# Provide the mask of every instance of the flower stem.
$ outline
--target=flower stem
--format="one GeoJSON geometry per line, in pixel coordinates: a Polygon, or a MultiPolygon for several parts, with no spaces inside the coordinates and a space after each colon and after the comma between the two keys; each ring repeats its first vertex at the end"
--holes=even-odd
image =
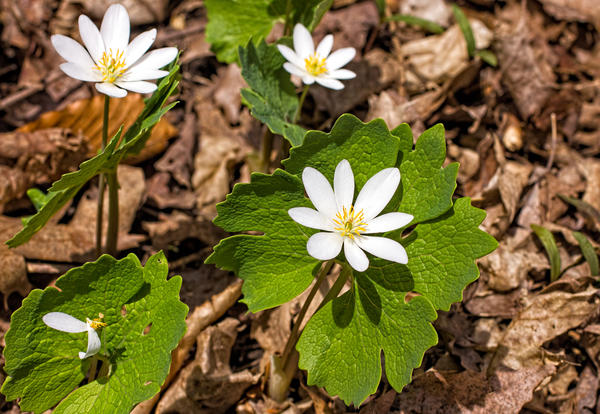
{"type": "Polygon", "coordinates": [[[117,169],[115,168],[112,172],[106,173],[106,177],[108,186],[109,203],[108,216],[108,226],[106,240],[106,249],[107,253],[115,257],[117,253],[117,245],[119,221],[118,190],[119,187],[117,175],[117,169]]]}
{"type": "MultiPolygon", "coordinates": [[[[103,214],[104,200],[105,178],[102,173],[99,178],[98,202],[97,209],[96,232],[96,256],[100,256],[102,252],[102,228],[103,214]]],[[[102,142],[101,147],[103,151],[106,146],[108,137],[109,106],[110,99],[108,95],[105,95],[103,120],[102,135],[102,142]]]]}
{"type": "Polygon", "coordinates": [[[92,359],[89,371],[89,374],[88,383],[90,383],[94,381],[96,377],[97,367],[98,362],[98,358],[95,356],[93,356],[92,359]]]}
{"type": "Polygon", "coordinates": [[[265,132],[263,135],[262,141],[261,156],[261,169],[264,173],[268,173],[271,158],[271,154],[273,146],[273,134],[267,126],[265,132]]]}
{"type": "Polygon", "coordinates": [[[292,4],[291,0],[287,0],[286,5],[285,19],[284,32],[284,36],[288,36],[290,34],[291,30],[290,20],[290,16],[292,5],[292,4]]]}
{"type": "Polygon", "coordinates": [[[292,123],[295,124],[297,123],[300,117],[302,108],[309,88],[309,85],[304,85],[304,88],[299,100],[299,104],[292,123]]]}

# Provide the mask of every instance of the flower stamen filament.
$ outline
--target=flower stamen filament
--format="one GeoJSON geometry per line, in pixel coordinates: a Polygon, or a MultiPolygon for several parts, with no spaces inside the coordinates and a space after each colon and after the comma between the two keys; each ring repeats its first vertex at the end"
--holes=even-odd
{"type": "Polygon", "coordinates": [[[327,72],[326,62],[326,58],[321,58],[316,54],[314,54],[304,59],[306,71],[310,74],[314,76],[318,76],[322,74],[327,72]]]}
{"type": "Polygon", "coordinates": [[[88,317],[87,319],[87,322],[90,326],[92,328],[95,330],[107,326],[107,324],[101,321],[102,317],[101,315],[101,317],[92,319],[91,321],[88,317]]]}
{"type": "Polygon", "coordinates": [[[102,54],[99,64],[95,65],[94,68],[102,73],[102,81],[105,82],[113,83],[125,73],[126,69],[125,65],[124,51],[117,49],[115,53],[110,49],[108,55],[106,51],[102,54]]]}
{"type": "Polygon", "coordinates": [[[367,224],[364,220],[363,210],[362,209],[358,212],[355,211],[354,206],[351,206],[349,210],[343,207],[342,212],[338,211],[333,221],[338,226],[333,229],[337,231],[344,237],[347,237],[354,241],[355,236],[360,236],[361,233],[366,231],[367,224]]]}

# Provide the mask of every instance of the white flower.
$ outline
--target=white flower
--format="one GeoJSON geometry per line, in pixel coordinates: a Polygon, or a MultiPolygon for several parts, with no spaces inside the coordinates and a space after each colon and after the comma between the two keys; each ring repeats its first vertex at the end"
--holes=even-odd
{"type": "Polygon", "coordinates": [[[79,358],[84,359],[95,354],[100,350],[101,342],[96,330],[97,329],[107,325],[98,319],[91,320],[86,317],[86,322],[81,321],[70,315],[62,312],[50,312],[42,317],[43,322],[48,326],[59,331],[73,333],[78,333],[87,331],[88,335],[88,343],[86,352],[79,352],[79,358]]]}
{"type": "Polygon", "coordinates": [[[293,43],[295,51],[284,45],[277,45],[278,49],[287,60],[283,66],[285,70],[292,74],[300,77],[305,84],[309,85],[316,82],[325,87],[337,90],[343,89],[344,85],[337,79],[351,79],[357,76],[351,70],[339,69],[354,58],[356,52],[354,48],[350,47],[340,49],[330,54],[333,44],[333,37],[331,34],[324,37],[315,50],[313,41],[310,33],[302,24],[295,24],[293,35],[293,43]]]}
{"type": "Polygon", "coordinates": [[[356,198],[356,203],[352,204],[354,192],[354,176],[348,160],[343,160],[337,165],[334,175],[334,190],[323,174],[311,167],[307,167],[303,170],[302,179],[307,195],[317,210],[305,207],[291,208],[288,213],[294,221],[304,226],[327,231],[314,234],[309,239],[307,245],[308,254],[319,260],[329,260],[335,258],[340,252],[343,244],[346,259],[352,268],[360,272],[365,271],[370,264],[364,250],[380,258],[403,264],[407,264],[408,258],[406,252],[401,244],[389,238],[368,236],[364,234],[388,232],[405,226],[412,221],[413,215],[397,212],[392,212],[376,217],[390,201],[400,182],[400,171],[396,168],[387,168],[377,173],[367,181],[356,198]]]}
{"type": "Polygon", "coordinates": [[[71,77],[82,81],[99,82],[95,84],[97,91],[112,97],[123,97],[128,94],[126,90],[141,93],[151,93],[158,87],[154,84],[146,81],[164,77],[169,73],[159,69],[172,61],[177,56],[177,49],[173,47],[161,48],[145,54],[156,38],[156,28],[142,33],[128,44],[130,33],[130,21],[126,10],[121,4],[113,4],[106,11],[99,31],[92,21],[85,15],[79,15],[79,31],[85,48],[73,39],[62,35],[52,35],[51,41],[56,50],[67,62],[60,65],[61,70],[71,77]]]}

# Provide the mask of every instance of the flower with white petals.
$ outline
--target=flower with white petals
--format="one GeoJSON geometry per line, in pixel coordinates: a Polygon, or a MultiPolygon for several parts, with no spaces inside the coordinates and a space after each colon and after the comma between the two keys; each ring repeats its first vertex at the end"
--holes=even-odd
{"type": "Polygon", "coordinates": [[[341,68],[353,59],[356,52],[354,48],[350,47],[340,49],[330,54],[333,44],[333,36],[330,34],[324,37],[315,50],[314,44],[310,33],[302,24],[296,24],[293,33],[293,40],[294,50],[286,46],[282,45],[277,46],[282,55],[288,60],[283,66],[286,71],[301,78],[304,84],[310,85],[316,82],[325,87],[337,90],[344,89],[344,84],[338,80],[351,79],[357,76],[355,73],[349,70],[341,68]]]}
{"type": "Polygon", "coordinates": [[[88,343],[86,352],[79,352],[79,358],[84,359],[97,353],[101,347],[101,342],[96,330],[97,329],[107,325],[99,320],[103,317],[100,313],[100,318],[96,318],[93,320],[86,318],[86,323],[68,314],[61,312],[50,312],[42,317],[43,322],[48,326],[52,328],[64,332],[75,333],[88,332],[88,343]]]}
{"type": "Polygon", "coordinates": [[[311,236],[307,243],[308,254],[319,260],[329,260],[335,258],[340,252],[343,246],[346,259],[352,268],[360,272],[365,271],[370,264],[364,250],[380,258],[403,264],[407,264],[408,258],[406,252],[401,244],[389,238],[368,236],[365,234],[381,233],[399,229],[413,221],[413,215],[397,212],[391,212],[378,216],[392,198],[400,182],[400,171],[396,168],[386,168],[377,173],[366,182],[353,204],[355,182],[351,166],[347,160],[343,160],[337,165],[334,175],[333,190],[326,177],[314,168],[307,167],[303,170],[302,179],[307,194],[316,209],[301,207],[288,209],[288,213],[294,221],[307,227],[324,230],[311,236]]]}
{"type": "Polygon", "coordinates": [[[63,35],[52,35],[51,41],[58,54],[67,61],[60,65],[61,70],[69,76],[78,80],[96,82],[96,90],[111,97],[123,97],[127,95],[127,90],[140,93],[151,93],[157,89],[156,84],[146,81],[165,77],[169,72],[159,69],[171,62],[177,55],[177,49],[173,47],[161,48],[145,54],[156,38],[156,28],[140,34],[129,43],[130,31],[130,20],[126,10],[121,4],[113,4],[106,11],[100,29],[85,15],[79,15],[79,32],[85,48],[73,39],[63,35]]]}

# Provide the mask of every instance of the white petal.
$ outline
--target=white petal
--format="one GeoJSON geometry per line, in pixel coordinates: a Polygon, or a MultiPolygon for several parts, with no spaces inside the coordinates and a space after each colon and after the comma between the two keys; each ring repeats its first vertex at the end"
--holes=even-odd
{"type": "Polygon", "coordinates": [[[341,79],[352,79],[356,77],[355,73],[349,70],[345,69],[338,69],[327,73],[330,78],[341,79]]]}
{"type": "Polygon", "coordinates": [[[358,246],[355,242],[348,238],[344,238],[344,253],[347,261],[353,269],[357,271],[362,272],[368,268],[369,264],[369,260],[366,255],[358,246]]]}
{"type": "Polygon", "coordinates": [[[298,223],[302,225],[307,227],[316,229],[333,231],[333,222],[322,214],[317,211],[310,208],[302,207],[298,207],[296,208],[292,208],[288,210],[288,213],[293,220],[298,223]]]}
{"type": "Polygon", "coordinates": [[[154,92],[158,88],[154,83],[143,81],[121,81],[114,84],[119,87],[133,92],[145,94],[154,92]]]}
{"type": "Polygon", "coordinates": [[[310,237],[307,243],[307,252],[313,257],[319,260],[329,260],[335,258],[340,253],[342,245],[344,239],[340,234],[331,232],[317,233],[310,237]]]}
{"type": "Polygon", "coordinates": [[[85,15],[80,15],[78,20],[79,24],[79,30],[82,41],[89,52],[93,60],[98,64],[105,50],[104,42],[98,29],[94,23],[85,15]]]}
{"type": "Polygon", "coordinates": [[[340,90],[344,88],[344,84],[339,81],[338,80],[324,77],[316,77],[315,79],[317,83],[325,87],[336,90],[340,90]]]}
{"type": "Polygon", "coordinates": [[[334,41],[333,35],[329,34],[324,37],[321,41],[317,47],[316,52],[317,55],[322,58],[326,58],[329,54],[331,51],[333,45],[333,41],[334,41]]]}
{"type": "Polygon", "coordinates": [[[326,177],[317,170],[311,167],[307,167],[303,170],[302,179],[303,183],[308,196],[316,209],[325,216],[331,218],[336,217],[337,209],[334,193],[331,186],[326,177]]]}
{"type": "Polygon", "coordinates": [[[64,58],[67,62],[71,62],[83,67],[91,67],[95,65],[86,49],[76,41],[64,35],[51,35],[51,41],[54,47],[60,56],[64,58]]]}
{"type": "Polygon", "coordinates": [[[290,48],[284,45],[277,45],[277,47],[280,52],[284,57],[287,60],[294,65],[303,68],[305,67],[305,63],[303,59],[302,59],[290,48]]]}
{"type": "Polygon", "coordinates": [[[153,69],[140,69],[135,66],[128,70],[127,70],[119,80],[125,82],[145,80],[149,80],[158,79],[168,75],[168,71],[153,69]]]}
{"type": "Polygon", "coordinates": [[[356,238],[356,242],[359,247],[380,258],[403,264],[407,264],[408,260],[407,253],[402,245],[394,240],[383,237],[361,236],[356,238]]]}
{"type": "Polygon", "coordinates": [[[314,54],[314,44],[310,32],[301,24],[299,23],[295,25],[293,33],[293,40],[294,48],[295,52],[299,58],[303,60],[310,56],[314,54]]]}
{"type": "Polygon", "coordinates": [[[156,70],[161,68],[165,66],[175,59],[178,52],[177,48],[173,47],[167,47],[165,48],[157,49],[150,52],[141,57],[130,69],[131,70],[135,69],[136,70],[156,70]]]}
{"type": "Polygon", "coordinates": [[[120,4],[112,4],[107,10],[104,15],[100,30],[106,50],[111,51],[113,55],[119,51],[125,51],[129,42],[130,30],[130,21],[126,8],[120,4]]]}
{"type": "Polygon", "coordinates": [[[302,77],[302,82],[307,85],[312,85],[315,81],[315,77],[314,77],[310,75],[304,75],[306,76],[302,77]]]}
{"type": "Polygon", "coordinates": [[[43,322],[48,326],[52,328],[60,331],[72,333],[77,333],[84,332],[88,329],[88,324],[68,314],[61,312],[51,312],[46,314],[42,318],[43,322]]]}
{"type": "Polygon", "coordinates": [[[412,221],[414,217],[409,214],[397,212],[390,212],[374,218],[367,222],[366,231],[362,232],[367,234],[388,232],[394,230],[404,227],[412,221]]]}
{"type": "Polygon", "coordinates": [[[349,47],[348,48],[344,48],[337,50],[330,55],[326,61],[328,71],[333,71],[338,69],[350,62],[354,57],[357,51],[353,48],[349,47]]]}
{"type": "Polygon", "coordinates": [[[364,217],[367,222],[371,220],[381,212],[389,202],[394,194],[400,182],[400,171],[396,168],[388,168],[379,172],[369,179],[365,184],[358,195],[354,206],[356,211],[363,211],[364,217]]]}
{"type": "Polygon", "coordinates": [[[157,32],[155,28],[150,30],[142,33],[136,37],[131,41],[127,47],[125,54],[126,63],[126,67],[130,66],[139,60],[148,49],[150,48],[156,37],[157,32]]]}
{"type": "Polygon", "coordinates": [[[304,70],[300,68],[289,62],[285,62],[282,67],[291,74],[298,76],[302,78],[307,76],[307,72],[304,70]]]}
{"type": "Polygon", "coordinates": [[[83,67],[71,62],[62,63],[59,67],[64,73],[73,78],[83,81],[88,81],[95,82],[100,81],[102,77],[99,71],[95,70],[90,66],[83,67]]]}
{"type": "Polygon", "coordinates": [[[338,211],[342,211],[344,207],[349,210],[352,204],[354,193],[354,176],[350,165],[348,161],[344,159],[337,164],[334,176],[334,192],[338,211]]]}
{"type": "Polygon", "coordinates": [[[95,86],[98,91],[108,96],[117,98],[121,98],[127,95],[127,91],[118,87],[111,83],[104,82],[102,83],[96,83],[95,86]]]}
{"type": "Polygon", "coordinates": [[[79,358],[84,359],[88,357],[97,354],[101,347],[101,342],[99,337],[96,331],[92,327],[88,325],[87,332],[88,330],[88,342],[87,349],[85,353],[79,351],[79,358]]]}

